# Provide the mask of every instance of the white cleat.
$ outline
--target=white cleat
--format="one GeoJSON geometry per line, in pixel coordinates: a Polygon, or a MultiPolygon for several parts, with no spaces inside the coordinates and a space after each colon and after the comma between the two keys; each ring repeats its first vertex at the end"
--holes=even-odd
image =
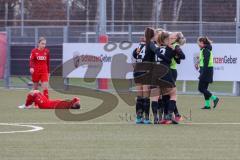
{"type": "Polygon", "coordinates": [[[31,108],[31,106],[27,106],[24,104],[17,107],[20,109],[27,109],[31,108]]]}

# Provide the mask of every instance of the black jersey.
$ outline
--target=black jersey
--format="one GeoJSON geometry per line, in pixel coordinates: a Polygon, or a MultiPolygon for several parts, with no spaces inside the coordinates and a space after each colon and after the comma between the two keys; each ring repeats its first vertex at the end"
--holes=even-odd
{"type": "Polygon", "coordinates": [[[161,46],[159,49],[158,53],[157,51],[156,59],[155,59],[157,63],[159,63],[165,66],[169,69],[166,75],[163,75],[165,76],[161,78],[161,79],[170,83],[174,85],[175,87],[175,82],[173,77],[172,72],[170,68],[172,58],[174,58],[175,54],[173,49],[167,46],[161,46]]]}
{"type": "Polygon", "coordinates": [[[143,62],[154,62],[155,60],[155,52],[157,48],[155,45],[155,44],[152,40],[150,43],[146,44],[145,55],[143,59],[143,62]]]}
{"type": "Polygon", "coordinates": [[[132,56],[134,59],[134,63],[137,63],[135,64],[134,64],[134,68],[133,75],[135,83],[142,83],[142,80],[141,79],[137,79],[137,78],[145,73],[146,72],[141,72],[134,70],[139,67],[136,66],[141,65],[141,61],[142,62],[145,55],[145,43],[143,42],[141,42],[138,47],[139,48],[134,49],[133,54],[132,52],[132,56]],[[140,52],[138,53],[137,54],[137,49],[140,49],[140,52]]]}
{"type": "Polygon", "coordinates": [[[164,55],[165,55],[166,50],[166,46],[163,46],[163,45],[159,47],[159,51],[158,52],[160,53],[156,54],[155,55],[155,62],[159,62],[159,63],[163,61],[163,59],[159,56],[159,54],[164,55]]]}
{"type": "Polygon", "coordinates": [[[176,45],[174,51],[175,57],[174,58],[177,64],[180,64],[182,59],[183,61],[185,59],[185,55],[183,51],[181,49],[179,45],[176,45]]]}
{"type": "Polygon", "coordinates": [[[175,54],[172,48],[171,48],[167,46],[161,46],[159,49],[159,50],[155,56],[156,56],[155,59],[156,62],[159,62],[164,65],[168,67],[170,67],[172,57],[173,59],[175,55],[175,54]]]}
{"type": "Polygon", "coordinates": [[[133,51],[132,55],[135,60],[136,63],[138,63],[142,62],[145,55],[145,43],[141,42],[138,47],[139,48],[137,48],[133,51]],[[137,49],[140,49],[140,53],[137,53],[137,49]]]}
{"type": "Polygon", "coordinates": [[[172,75],[175,82],[177,79],[178,74],[177,71],[177,67],[176,65],[181,63],[182,62],[180,61],[185,59],[185,55],[181,49],[179,45],[176,45],[174,51],[175,56],[174,57],[174,61],[172,61],[171,68],[172,75]]]}
{"type": "Polygon", "coordinates": [[[165,56],[165,50],[161,50],[163,49],[157,46],[156,45],[155,43],[151,41],[149,44],[146,44],[145,57],[144,55],[143,61],[152,62],[156,62],[156,56],[159,57],[157,58],[162,60],[160,61],[164,61],[168,63],[171,63],[171,59],[169,59],[169,58],[165,56]]]}

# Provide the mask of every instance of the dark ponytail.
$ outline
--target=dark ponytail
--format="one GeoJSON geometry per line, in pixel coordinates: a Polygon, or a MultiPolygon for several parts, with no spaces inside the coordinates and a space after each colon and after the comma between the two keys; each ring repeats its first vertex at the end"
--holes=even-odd
{"type": "Polygon", "coordinates": [[[202,43],[206,45],[210,45],[214,42],[212,41],[206,36],[202,36],[198,38],[198,42],[204,42],[202,43]]]}
{"type": "Polygon", "coordinates": [[[149,27],[148,26],[145,30],[145,38],[146,44],[149,44],[151,40],[154,36],[154,29],[149,27]]]}

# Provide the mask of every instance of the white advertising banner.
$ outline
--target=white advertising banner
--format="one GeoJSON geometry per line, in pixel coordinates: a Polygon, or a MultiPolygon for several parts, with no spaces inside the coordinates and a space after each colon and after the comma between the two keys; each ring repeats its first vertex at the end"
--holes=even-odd
{"type": "MultiPolygon", "coordinates": [[[[213,48],[214,66],[214,80],[217,81],[240,81],[240,45],[238,44],[213,44],[213,48]]],[[[187,44],[181,48],[183,49],[183,50],[186,56],[186,60],[182,61],[180,65],[178,65],[178,80],[198,80],[199,72],[195,69],[194,64],[194,63],[196,59],[199,55],[200,50],[197,44],[187,44]]]]}
{"type": "MultiPolygon", "coordinates": [[[[137,42],[131,45],[129,43],[119,44],[109,44],[107,45],[99,43],[63,43],[63,63],[64,63],[77,56],[79,60],[87,62],[100,61],[102,64],[101,70],[96,77],[86,76],[85,74],[87,70],[88,66],[86,65],[82,65],[73,69],[66,77],[73,78],[112,78],[111,73],[111,65],[113,57],[117,55],[124,54],[127,60],[116,64],[118,69],[127,69],[123,66],[127,63],[132,63],[132,51],[138,46],[137,42]]],[[[213,44],[214,66],[214,81],[240,81],[240,44],[213,44]]],[[[178,65],[178,80],[198,80],[199,73],[194,67],[196,60],[199,55],[200,50],[197,44],[187,44],[182,47],[182,49],[186,55],[186,59],[182,61],[180,65],[178,65]]],[[[132,78],[132,72],[128,70],[128,73],[125,78],[129,79],[132,78]]],[[[64,65],[62,70],[65,70],[64,65]]],[[[114,77],[115,78],[119,77],[114,77]]]]}
{"type": "MultiPolygon", "coordinates": [[[[81,62],[83,61],[89,64],[95,62],[99,61],[103,64],[102,65],[101,69],[97,76],[91,75],[91,74],[87,76],[85,74],[89,66],[85,65],[80,66],[75,69],[69,74],[66,76],[69,78],[113,78],[111,75],[111,68],[113,57],[117,55],[122,54],[126,56],[127,57],[127,61],[121,63],[117,63],[119,69],[124,68],[123,65],[127,63],[132,63],[132,52],[134,48],[138,47],[138,44],[124,43],[121,44],[117,43],[108,44],[108,45],[101,43],[64,43],[63,46],[63,63],[65,63],[71,59],[75,57],[79,57],[78,58],[81,62]]],[[[129,73],[125,78],[129,79],[133,78],[132,73],[129,73]]],[[[69,65],[66,65],[66,68],[63,64],[63,73],[65,71],[64,70],[68,70],[69,65]]],[[[91,65],[92,69],[93,69],[94,65],[91,65]]],[[[119,77],[114,77],[117,78],[119,77]]]]}

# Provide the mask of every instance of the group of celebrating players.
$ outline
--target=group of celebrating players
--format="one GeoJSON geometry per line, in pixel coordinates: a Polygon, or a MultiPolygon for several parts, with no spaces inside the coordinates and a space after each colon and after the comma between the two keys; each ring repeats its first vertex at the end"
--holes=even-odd
{"type": "MultiPolygon", "coordinates": [[[[140,43],[138,48],[133,51],[133,56],[137,65],[135,66],[140,66],[145,63],[149,63],[160,64],[166,68],[167,68],[167,73],[160,79],[163,81],[173,85],[171,87],[167,86],[147,84],[137,80],[147,72],[136,70],[134,72],[134,76],[137,90],[136,107],[136,124],[151,124],[150,116],[150,105],[151,105],[154,120],[153,121],[154,124],[177,124],[184,119],[179,112],[176,104],[177,98],[176,79],[177,81],[177,64],[181,64],[181,61],[185,59],[185,55],[180,47],[186,43],[186,39],[182,33],[183,32],[170,32],[165,30],[161,28],[155,29],[148,27],[145,30],[145,34],[140,43]],[[150,104],[150,96],[152,100],[150,104]]],[[[198,37],[198,44],[201,50],[199,58],[199,64],[195,67],[200,69],[199,84],[199,91],[204,94],[205,100],[205,105],[202,109],[210,109],[210,99],[212,99],[214,104],[214,108],[216,107],[219,100],[218,97],[214,96],[208,89],[208,84],[213,82],[213,58],[211,45],[211,41],[206,37],[198,37]]]]}

